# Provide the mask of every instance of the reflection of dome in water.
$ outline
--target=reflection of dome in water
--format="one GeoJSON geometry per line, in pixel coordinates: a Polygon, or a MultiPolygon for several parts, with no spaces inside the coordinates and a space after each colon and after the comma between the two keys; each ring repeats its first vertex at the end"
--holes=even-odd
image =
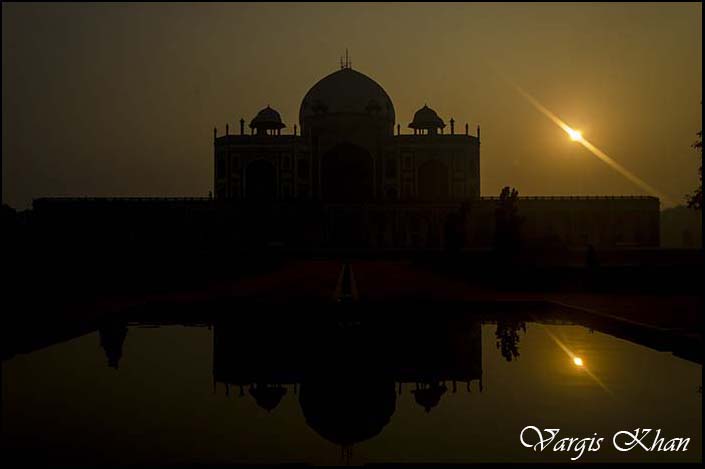
{"type": "Polygon", "coordinates": [[[377,82],[365,75],[350,68],[343,68],[321,79],[308,91],[302,101],[299,118],[303,126],[305,118],[321,114],[372,114],[383,118],[392,124],[396,121],[394,107],[390,98],[386,92],[377,82]]]}
{"type": "Polygon", "coordinates": [[[429,385],[425,385],[421,388],[413,391],[416,402],[423,407],[427,413],[428,413],[439,404],[441,398],[447,391],[445,384],[440,384],[433,383],[429,385]]]}
{"type": "Polygon", "coordinates": [[[270,412],[277,407],[283,397],[287,392],[286,388],[279,386],[259,385],[250,388],[250,393],[254,398],[257,404],[262,408],[270,412]]]}
{"type": "Polygon", "coordinates": [[[330,380],[314,382],[305,382],[301,384],[300,402],[307,424],[328,441],[344,446],[348,446],[371,438],[379,434],[388,423],[395,410],[396,404],[395,386],[393,380],[355,379],[330,380]]]}

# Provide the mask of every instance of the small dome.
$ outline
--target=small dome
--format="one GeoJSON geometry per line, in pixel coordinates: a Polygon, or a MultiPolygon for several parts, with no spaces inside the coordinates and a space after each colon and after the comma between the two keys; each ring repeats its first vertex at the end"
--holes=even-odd
{"type": "Polygon", "coordinates": [[[435,111],[426,105],[425,105],[415,113],[413,120],[408,127],[414,129],[433,129],[444,128],[445,124],[435,111]]]}
{"type": "Polygon", "coordinates": [[[259,130],[280,129],[286,127],[282,122],[280,114],[269,106],[258,112],[258,114],[254,117],[250,123],[250,128],[259,130]]]}

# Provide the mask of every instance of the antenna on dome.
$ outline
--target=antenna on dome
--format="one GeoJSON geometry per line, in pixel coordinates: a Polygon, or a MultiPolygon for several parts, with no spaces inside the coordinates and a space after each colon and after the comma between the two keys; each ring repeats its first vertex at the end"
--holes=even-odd
{"type": "Polygon", "coordinates": [[[349,53],[347,47],[346,49],[345,58],[343,59],[342,55],[340,59],[340,64],[341,70],[344,69],[350,69],[351,67],[351,61],[349,57],[349,53]]]}

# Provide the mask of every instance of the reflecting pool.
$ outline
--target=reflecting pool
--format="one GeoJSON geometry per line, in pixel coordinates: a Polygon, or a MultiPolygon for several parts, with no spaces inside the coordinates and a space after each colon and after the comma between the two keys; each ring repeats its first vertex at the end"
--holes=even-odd
{"type": "Polygon", "coordinates": [[[459,316],[442,320],[396,317],[375,321],[354,319],[303,322],[290,319],[234,320],[185,325],[140,321],[104,323],[95,331],[52,346],[10,358],[2,363],[2,405],[3,451],[21,459],[67,463],[290,463],[335,464],[516,461],[529,462],[570,462],[576,451],[535,451],[520,444],[520,432],[526,427],[561,429],[556,439],[604,437],[599,451],[583,451],[580,461],[700,461],[702,457],[701,364],[600,332],[566,318],[500,314],[459,316]],[[615,432],[640,428],[660,429],[664,439],[690,437],[686,452],[617,451],[611,442],[615,432]]]}

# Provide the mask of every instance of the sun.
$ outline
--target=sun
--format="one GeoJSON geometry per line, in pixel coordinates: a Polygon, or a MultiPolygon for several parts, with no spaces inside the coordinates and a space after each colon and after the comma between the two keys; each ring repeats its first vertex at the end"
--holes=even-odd
{"type": "Polygon", "coordinates": [[[582,138],[582,133],[579,131],[574,129],[568,128],[567,131],[572,141],[582,141],[583,137],[582,138]]]}
{"type": "Polygon", "coordinates": [[[581,367],[583,366],[583,362],[582,358],[576,356],[573,358],[573,362],[576,366],[581,367]]]}

